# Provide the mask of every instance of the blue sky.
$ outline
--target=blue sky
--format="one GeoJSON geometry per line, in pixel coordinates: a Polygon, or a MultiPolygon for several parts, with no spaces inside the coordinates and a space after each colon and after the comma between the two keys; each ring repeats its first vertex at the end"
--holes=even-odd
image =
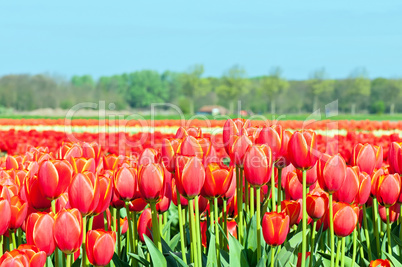
{"type": "Polygon", "coordinates": [[[234,1],[191,1],[187,0],[141,1],[137,0],[123,1],[50,1],[10,0],[0,2],[0,75],[15,73],[49,73],[69,77],[75,74],[90,74],[96,77],[144,69],[184,71],[194,63],[204,64],[206,76],[219,76],[232,65],[239,64],[246,69],[248,76],[266,75],[273,66],[280,66],[287,79],[306,79],[316,69],[324,67],[331,78],[347,77],[356,67],[366,68],[370,77],[402,77],[402,0],[380,1],[376,0],[298,1],[283,0],[279,1],[234,1]]]}

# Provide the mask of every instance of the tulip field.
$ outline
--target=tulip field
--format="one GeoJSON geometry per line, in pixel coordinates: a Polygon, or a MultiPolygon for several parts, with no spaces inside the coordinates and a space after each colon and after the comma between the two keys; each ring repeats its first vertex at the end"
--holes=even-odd
{"type": "Polygon", "coordinates": [[[66,267],[75,266],[220,266],[343,266],[402,266],[402,143],[400,122],[338,121],[324,121],[309,123],[298,121],[262,121],[239,119],[182,122],[175,120],[133,122],[127,121],[122,128],[112,121],[74,120],[66,127],[64,120],[38,119],[15,120],[0,118],[0,266],[66,267]]]}

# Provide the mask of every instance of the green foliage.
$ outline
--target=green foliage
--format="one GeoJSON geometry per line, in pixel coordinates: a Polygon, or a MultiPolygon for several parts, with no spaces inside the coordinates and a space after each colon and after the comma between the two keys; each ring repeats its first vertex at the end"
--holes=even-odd
{"type": "Polygon", "coordinates": [[[370,113],[377,114],[383,114],[385,111],[385,105],[383,101],[381,100],[379,100],[375,102],[370,105],[370,113]]]}

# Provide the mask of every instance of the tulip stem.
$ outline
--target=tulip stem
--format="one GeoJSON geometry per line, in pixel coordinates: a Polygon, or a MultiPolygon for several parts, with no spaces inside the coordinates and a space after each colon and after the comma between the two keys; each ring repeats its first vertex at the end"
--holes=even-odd
{"type": "Polygon", "coordinates": [[[330,266],[333,267],[334,265],[334,259],[335,253],[334,255],[335,244],[334,235],[333,216],[333,197],[332,193],[329,193],[329,211],[330,229],[330,235],[331,243],[330,241],[331,253],[331,262],[330,266]]]}
{"type": "Polygon", "coordinates": [[[357,251],[357,226],[356,226],[353,232],[353,247],[352,262],[353,266],[355,263],[355,262],[357,251]]]}
{"type": "MultiPolygon", "coordinates": [[[[400,211],[400,218],[399,216],[400,222],[399,237],[400,240],[402,240],[402,206],[401,204],[400,211]]],[[[402,246],[400,246],[400,257],[402,257],[402,246]]]]}
{"type": "Polygon", "coordinates": [[[67,254],[66,257],[66,265],[67,267],[71,267],[71,258],[72,258],[74,254],[70,255],[67,254]]]}
{"type": "Polygon", "coordinates": [[[55,199],[51,201],[51,206],[53,214],[56,215],[56,199],[55,199]]]}
{"type": "MultiPolygon", "coordinates": [[[[137,228],[137,212],[133,211],[132,214],[132,218],[133,228],[134,228],[132,233],[133,239],[133,253],[136,254],[137,254],[138,237],[137,236],[138,229],[137,228]]],[[[138,266],[138,262],[134,260],[134,267],[138,266]]]]}
{"type": "Polygon", "coordinates": [[[309,261],[309,266],[312,267],[313,261],[313,256],[315,252],[315,238],[316,230],[317,220],[314,220],[311,230],[311,247],[309,261]]]}
{"type": "Polygon", "coordinates": [[[196,196],[195,199],[195,221],[197,240],[197,246],[198,254],[199,266],[202,266],[202,251],[201,234],[200,223],[199,204],[199,196],[196,196]]]}
{"type": "Polygon", "coordinates": [[[111,207],[113,221],[112,219],[112,223],[113,222],[112,226],[112,230],[116,232],[117,232],[117,213],[116,208],[111,207]]]}
{"type": "Polygon", "coordinates": [[[184,223],[182,211],[182,207],[181,202],[180,195],[178,190],[176,190],[177,204],[179,220],[180,241],[181,245],[182,260],[187,264],[186,251],[185,240],[183,227],[184,223]]]}
{"type": "Polygon", "coordinates": [[[86,242],[87,220],[87,216],[83,216],[83,234],[82,251],[82,267],[86,267],[86,245],[85,247],[86,242]]]}
{"type": "Polygon", "coordinates": [[[104,217],[104,227],[105,231],[106,231],[110,230],[108,228],[108,221],[106,209],[103,213],[104,217]]]}
{"type": "Polygon", "coordinates": [[[163,214],[159,214],[158,219],[159,224],[160,236],[162,237],[164,225],[163,222],[163,214]]]}
{"type": "Polygon", "coordinates": [[[198,267],[199,262],[198,259],[198,250],[197,239],[196,234],[197,236],[195,223],[194,208],[194,199],[190,199],[192,200],[189,200],[189,219],[191,223],[191,231],[192,243],[192,247],[194,259],[193,258],[194,263],[195,264],[193,265],[198,267]]]}
{"type": "Polygon", "coordinates": [[[376,239],[376,243],[377,253],[378,258],[381,258],[381,254],[382,254],[380,247],[380,243],[378,225],[378,212],[377,207],[378,209],[378,203],[376,198],[374,196],[373,198],[373,202],[372,206],[373,218],[374,234],[376,239]]]}
{"type": "Polygon", "coordinates": [[[391,239],[390,226],[389,209],[389,207],[386,207],[387,226],[387,235],[388,241],[387,239],[388,243],[388,252],[391,256],[392,254],[391,239]]]}
{"type": "Polygon", "coordinates": [[[372,260],[371,251],[370,238],[368,228],[367,218],[366,209],[366,204],[363,204],[363,224],[364,230],[366,241],[366,243],[368,251],[368,258],[371,263],[372,260]]]}
{"type": "MultiPolygon", "coordinates": [[[[275,247],[273,246],[271,246],[271,267],[274,267],[274,263],[275,259],[274,261],[275,257],[275,247]]],[[[259,259],[260,258],[256,259],[259,260],[259,259]]]]}
{"type": "MultiPolygon", "coordinates": [[[[364,255],[364,250],[362,245],[358,246],[360,247],[360,256],[361,258],[365,258],[364,255]]],[[[360,242],[361,244],[362,242],[361,234],[360,232],[360,228],[358,228],[357,231],[357,235],[358,239],[360,242]]],[[[369,252],[368,255],[370,255],[369,257],[371,258],[371,252],[369,252]]],[[[359,227],[359,225],[357,222],[357,227],[359,227]]]]}
{"type": "Polygon", "coordinates": [[[53,266],[58,267],[59,265],[59,250],[57,246],[56,247],[54,251],[54,252],[55,265],[53,266]]]}
{"type": "Polygon", "coordinates": [[[116,218],[117,222],[117,242],[118,244],[117,249],[118,249],[117,253],[120,259],[121,253],[121,232],[120,217],[121,219],[120,215],[120,211],[119,209],[118,211],[116,207],[117,219],[116,218]]]}
{"type": "Polygon", "coordinates": [[[11,237],[13,246],[13,249],[17,249],[17,246],[15,234],[14,230],[10,230],[11,237]]]}
{"type": "Polygon", "coordinates": [[[346,241],[344,236],[342,239],[341,237],[342,242],[342,246],[341,261],[341,267],[344,267],[345,249],[345,243],[346,241]]]}
{"type": "MultiPolygon", "coordinates": [[[[245,180],[244,184],[245,204],[246,213],[247,215],[251,214],[249,212],[250,207],[249,204],[250,203],[249,200],[250,200],[249,197],[248,182],[247,179],[243,179],[245,180]]],[[[247,219],[246,220],[247,222],[247,219]]]]}
{"type": "Polygon", "coordinates": [[[276,168],[272,167],[271,178],[271,199],[272,207],[272,211],[276,211],[275,190],[275,169],[276,168]]]}
{"type": "MultiPolygon", "coordinates": [[[[224,197],[223,200],[223,215],[224,227],[224,231],[227,235],[228,234],[227,221],[227,201],[224,197]]],[[[227,242],[225,238],[222,240],[224,240],[223,243],[224,243],[223,248],[226,249],[227,249],[227,242]]]]}
{"type": "Polygon", "coordinates": [[[255,214],[254,211],[255,213],[254,208],[254,201],[255,203],[254,196],[254,189],[255,191],[254,187],[251,187],[250,185],[250,196],[249,203],[250,207],[249,211],[251,216],[252,216],[255,214]]]}
{"type": "Polygon", "coordinates": [[[343,239],[338,237],[337,251],[336,255],[336,259],[335,266],[338,267],[339,262],[339,258],[341,250],[341,242],[342,240],[340,239],[343,239]]]}
{"type": "MultiPolygon", "coordinates": [[[[128,239],[126,250],[127,248],[127,256],[129,252],[133,251],[134,246],[133,233],[133,222],[130,222],[130,212],[129,207],[130,203],[128,200],[125,204],[127,216],[128,230],[128,239]],[[131,250],[130,248],[131,246],[131,250]]],[[[153,234],[155,235],[155,233],[153,230],[153,234]]],[[[153,219],[153,215],[152,213],[152,217],[153,219]]],[[[152,207],[152,204],[151,205],[152,207]]]]}
{"type": "MultiPolygon", "coordinates": [[[[240,169],[237,165],[236,168],[236,197],[237,201],[236,201],[238,213],[239,213],[240,209],[240,203],[239,199],[240,193],[240,181],[239,183],[240,177],[240,169]]],[[[239,216],[238,217],[237,215],[236,220],[238,227],[240,227],[240,223],[239,216]]],[[[240,228],[238,228],[238,230],[239,234],[238,235],[240,240],[240,228]]],[[[210,204],[210,210],[213,205],[211,205],[212,201],[210,204]]],[[[211,220],[211,225],[212,223],[212,218],[211,220]]]]}
{"type": "Polygon", "coordinates": [[[282,168],[278,168],[278,212],[281,212],[281,208],[282,194],[281,178],[282,172],[282,168]]]}
{"type": "MultiPolygon", "coordinates": [[[[162,246],[160,236],[158,220],[158,216],[156,208],[156,203],[155,201],[151,201],[150,204],[152,212],[152,228],[154,240],[154,242],[158,248],[161,253],[162,253],[162,246]]],[[[130,231],[131,233],[131,230],[130,231]]]]}
{"type": "Polygon", "coordinates": [[[218,223],[219,219],[218,214],[218,199],[216,198],[214,198],[214,205],[215,223],[215,239],[216,247],[217,261],[217,265],[220,266],[221,266],[220,260],[220,256],[219,235],[219,227],[218,223]]]}
{"type": "Polygon", "coordinates": [[[307,241],[306,237],[307,225],[307,221],[306,202],[307,187],[306,182],[306,170],[303,170],[302,173],[303,178],[302,183],[303,190],[302,199],[302,237],[303,235],[302,244],[302,253],[301,258],[302,256],[302,262],[301,267],[305,267],[306,263],[306,249],[307,241]]]}
{"type": "MultiPolygon", "coordinates": [[[[243,203],[243,169],[241,168],[240,167],[239,185],[240,183],[239,190],[239,195],[237,201],[238,201],[240,205],[240,209],[238,209],[239,225],[239,240],[242,245],[243,243],[243,203]]],[[[217,234],[219,234],[218,232],[217,234]]]]}
{"type": "Polygon", "coordinates": [[[3,255],[3,235],[0,235],[0,255],[3,255]]]}
{"type": "Polygon", "coordinates": [[[257,259],[258,261],[261,257],[261,203],[260,199],[261,195],[260,192],[261,188],[259,186],[256,190],[257,205],[256,207],[257,211],[256,220],[257,238],[257,259]]]}

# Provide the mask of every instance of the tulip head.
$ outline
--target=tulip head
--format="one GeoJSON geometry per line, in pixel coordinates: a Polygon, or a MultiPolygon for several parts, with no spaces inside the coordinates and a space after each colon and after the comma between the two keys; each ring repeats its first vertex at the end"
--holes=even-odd
{"type": "Polygon", "coordinates": [[[40,251],[44,251],[48,257],[54,252],[56,246],[54,238],[54,232],[53,227],[55,221],[52,214],[44,213],[33,213],[28,216],[26,223],[26,236],[27,244],[36,246],[40,251]]]}
{"type": "Polygon", "coordinates": [[[335,202],[333,205],[333,216],[334,233],[339,237],[345,237],[351,234],[355,228],[358,221],[358,214],[354,208],[348,204],[339,202],[335,202]]]}
{"type": "Polygon", "coordinates": [[[320,187],[325,191],[329,193],[333,193],[340,189],[343,184],[346,177],[346,163],[342,156],[339,154],[332,156],[326,155],[328,154],[323,154],[318,163],[318,179],[320,187]]]}
{"type": "Polygon", "coordinates": [[[40,165],[38,175],[38,179],[40,188],[43,195],[50,200],[55,199],[65,192],[71,182],[73,171],[71,164],[66,160],[58,160],[52,161],[48,160],[41,163],[40,165]]]}
{"type": "Polygon", "coordinates": [[[389,260],[385,259],[377,259],[372,261],[371,260],[369,267],[391,267],[391,264],[389,260]]]}
{"type": "Polygon", "coordinates": [[[272,172],[273,165],[272,164],[272,155],[270,147],[266,145],[251,145],[247,151],[244,158],[244,173],[246,178],[250,185],[256,187],[260,187],[269,182],[272,172]]]}
{"type": "Polygon", "coordinates": [[[294,132],[288,143],[288,153],[289,159],[295,168],[303,170],[307,170],[311,168],[316,164],[318,157],[317,145],[316,140],[316,133],[312,131],[306,130],[308,131],[303,131],[299,132],[299,131],[294,132]]]}
{"type": "Polygon", "coordinates": [[[163,167],[161,164],[153,163],[148,164],[139,166],[138,175],[138,184],[140,193],[143,199],[149,202],[155,201],[159,201],[162,196],[164,191],[165,181],[165,172],[163,167]]]}
{"type": "Polygon", "coordinates": [[[274,246],[282,245],[286,238],[289,231],[289,223],[290,221],[289,216],[283,213],[271,212],[266,212],[262,220],[262,228],[263,236],[267,244],[274,246]]]}
{"type": "Polygon", "coordinates": [[[352,165],[359,167],[360,171],[365,172],[371,175],[376,168],[380,168],[382,164],[383,155],[383,151],[381,147],[374,146],[370,144],[357,144],[354,148],[352,154],[352,165]]]}
{"type": "Polygon", "coordinates": [[[397,202],[400,195],[401,187],[401,179],[399,175],[399,174],[389,174],[387,175],[383,175],[378,178],[378,183],[377,192],[376,196],[379,203],[385,207],[389,207],[393,205],[397,202]]]}
{"type": "Polygon", "coordinates": [[[71,184],[68,191],[69,201],[70,206],[79,210],[83,216],[85,216],[93,213],[97,207],[100,199],[100,195],[99,180],[94,173],[90,172],[86,172],[84,173],[78,173],[74,176],[71,184]]]}
{"type": "Polygon", "coordinates": [[[176,185],[178,190],[180,194],[189,199],[191,199],[200,194],[200,193],[205,181],[205,170],[203,166],[202,162],[199,158],[195,157],[190,157],[178,156],[176,160],[176,173],[175,171],[176,179],[176,185]]]}
{"type": "Polygon", "coordinates": [[[296,224],[297,224],[302,211],[302,206],[300,202],[299,201],[291,200],[284,200],[281,202],[281,206],[282,212],[289,216],[289,227],[291,227],[296,224]]]}
{"type": "Polygon", "coordinates": [[[54,238],[58,248],[65,254],[70,254],[74,253],[80,249],[83,239],[83,222],[81,214],[79,210],[75,209],[67,210],[63,209],[62,211],[57,214],[55,218],[54,229],[54,238]]]}
{"type": "Polygon", "coordinates": [[[211,163],[206,167],[205,176],[205,181],[202,190],[202,195],[207,198],[213,198],[223,196],[228,190],[232,182],[233,178],[233,167],[230,167],[230,169],[221,168],[217,163],[211,163]]]}
{"type": "Polygon", "coordinates": [[[87,256],[90,263],[95,266],[106,266],[111,260],[113,256],[115,248],[116,240],[116,232],[113,231],[107,232],[103,230],[91,230],[87,232],[86,241],[86,248],[85,246],[87,256]]]}
{"type": "Polygon", "coordinates": [[[125,165],[121,167],[115,171],[114,178],[114,188],[115,192],[120,199],[124,201],[129,201],[139,197],[140,196],[138,188],[138,182],[137,169],[129,167],[125,165]]]}

